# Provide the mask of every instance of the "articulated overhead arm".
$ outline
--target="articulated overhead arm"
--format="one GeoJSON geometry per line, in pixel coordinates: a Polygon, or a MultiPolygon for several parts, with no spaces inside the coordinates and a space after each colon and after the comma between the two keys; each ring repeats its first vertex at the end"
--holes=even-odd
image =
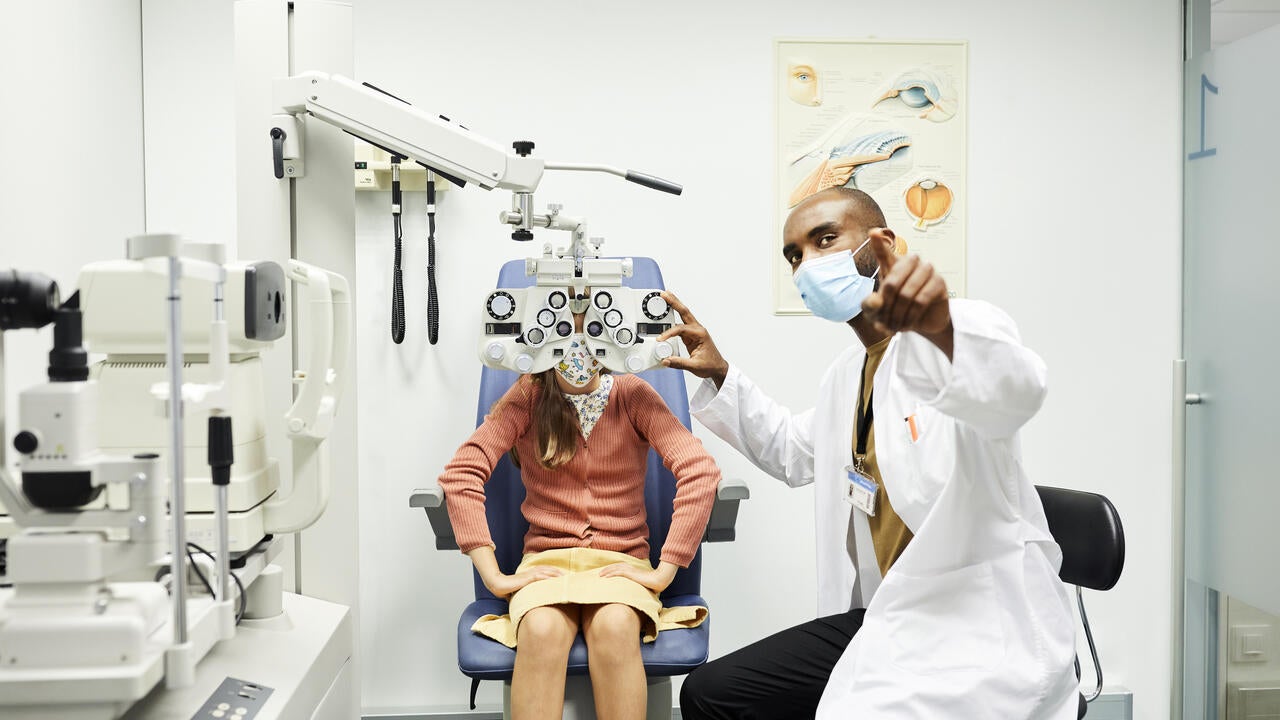
{"type": "Polygon", "coordinates": [[[272,133],[275,149],[277,177],[283,177],[282,161],[301,158],[300,133],[297,124],[297,115],[310,114],[390,153],[402,156],[436,171],[460,184],[471,182],[485,189],[503,188],[519,192],[534,192],[542,176],[544,163],[541,159],[516,154],[456,124],[423,111],[391,95],[341,76],[315,72],[308,72],[275,81],[274,89],[275,102],[283,111],[272,133]]]}

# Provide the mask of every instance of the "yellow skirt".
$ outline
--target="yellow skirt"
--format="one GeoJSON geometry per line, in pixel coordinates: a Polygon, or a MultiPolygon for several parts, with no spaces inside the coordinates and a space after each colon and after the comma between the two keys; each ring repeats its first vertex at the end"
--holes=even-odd
{"type": "Polygon", "coordinates": [[[511,648],[517,647],[519,623],[525,614],[536,607],[565,604],[592,605],[618,603],[630,606],[638,611],[642,620],[642,642],[653,642],[661,630],[697,627],[705,621],[709,610],[702,606],[663,607],[656,593],[630,579],[621,577],[600,577],[599,570],[614,563],[625,563],[642,570],[653,569],[647,562],[623,553],[589,548],[566,548],[525,555],[516,573],[538,566],[556,567],[564,571],[564,575],[531,583],[515,593],[509,601],[509,615],[484,615],[472,625],[472,631],[498,641],[511,648]]]}

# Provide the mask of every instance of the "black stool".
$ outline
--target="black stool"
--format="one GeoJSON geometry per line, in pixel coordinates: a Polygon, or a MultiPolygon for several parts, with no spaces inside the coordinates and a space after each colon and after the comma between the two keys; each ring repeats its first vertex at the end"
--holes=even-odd
{"type": "MultiPolygon", "coordinates": [[[[1101,695],[1103,676],[1094,641],[1083,603],[1082,588],[1104,591],[1111,589],[1118,582],[1124,566],[1125,548],[1123,527],[1117,511],[1107,498],[1098,494],[1051,487],[1037,486],[1047,519],[1049,529],[1064,554],[1059,577],[1066,583],[1075,585],[1081,618],[1095,667],[1097,686],[1088,697],[1080,695],[1078,718],[1085,718],[1087,704],[1101,695]]],[[[1078,657],[1076,667],[1078,678],[1080,673],[1078,657]]]]}

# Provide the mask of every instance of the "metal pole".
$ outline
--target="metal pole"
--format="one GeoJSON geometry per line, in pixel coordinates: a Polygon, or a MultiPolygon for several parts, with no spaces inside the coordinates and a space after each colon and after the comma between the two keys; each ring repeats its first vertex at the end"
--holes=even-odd
{"type": "MultiPolygon", "coordinates": [[[[217,532],[217,572],[219,580],[215,592],[215,600],[222,603],[229,595],[230,587],[229,578],[228,497],[228,487],[224,485],[215,485],[215,499],[216,503],[215,516],[217,532]]],[[[220,279],[214,286],[214,322],[215,332],[221,332],[225,336],[226,330],[224,326],[225,317],[224,282],[220,279]]],[[[226,345],[216,349],[220,356],[216,361],[222,365],[223,372],[222,377],[213,379],[229,385],[229,370],[226,366],[226,345]]],[[[215,360],[211,357],[211,365],[215,360]]]]}
{"type": "Polygon", "coordinates": [[[172,255],[169,259],[169,291],[167,300],[169,327],[169,337],[166,351],[169,375],[170,471],[171,477],[170,510],[173,536],[171,566],[174,636],[175,644],[185,644],[188,640],[186,609],[185,527],[183,410],[182,403],[181,303],[180,290],[181,260],[172,255]]]}
{"type": "Polygon", "coordinates": [[[229,555],[228,526],[228,499],[227,486],[220,485],[215,488],[217,528],[218,535],[217,558],[218,564],[217,569],[219,580],[215,589],[217,602],[223,602],[229,595],[229,555]]]}

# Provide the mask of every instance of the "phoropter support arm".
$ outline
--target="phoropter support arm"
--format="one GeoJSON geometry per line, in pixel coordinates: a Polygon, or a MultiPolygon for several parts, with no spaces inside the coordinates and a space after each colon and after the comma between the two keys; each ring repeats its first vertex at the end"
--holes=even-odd
{"type": "Polygon", "coordinates": [[[274,103],[290,116],[309,114],[372,144],[465,182],[471,182],[486,189],[502,188],[522,192],[534,192],[542,176],[544,164],[540,158],[517,155],[455,124],[429,114],[389,95],[341,76],[315,72],[308,72],[274,81],[274,103]]]}

